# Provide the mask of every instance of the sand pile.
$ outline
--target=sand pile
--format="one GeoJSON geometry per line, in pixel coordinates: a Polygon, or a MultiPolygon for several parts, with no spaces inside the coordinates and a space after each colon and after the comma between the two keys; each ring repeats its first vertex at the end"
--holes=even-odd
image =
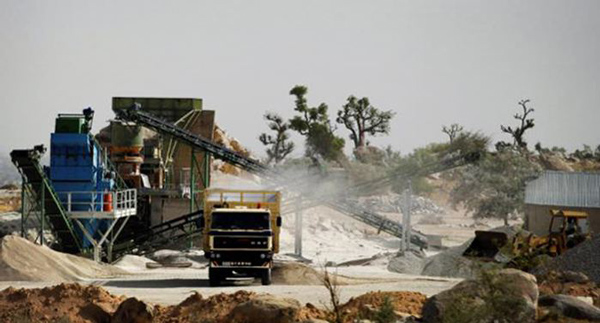
{"type": "Polygon", "coordinates": [[[323,274],[315,269],[301,263],[291,262],[285,262],[281,263],[277,263],[272,270],[272,283],[280,285],[322,285],[323,274]]]}
{"type": "Polygon", "coordinates": [[[3,237],[0,241],[0,280],[9,281],[54,281],[58,282],[75,281],[90,279],[106,278],[128,274],[126,271],[110,265],[100,264],[88,259],[57,252],[45,246],[40,246],[18,236],[12,235],[3,237]]]}
{"type": "Polygon", "coordinates": [[[404,313],[417,316],[420,316],[423,305],[427,299],[426,295],[416,292],[399,291],[397,292],[384,292],[379,291],[375,292],[370,292],[351,299],[341,307],[343,313],[346,313],[348,322],[353,322],[354,319],[359,318],[369,318],[380,308],[386,298],[389,298],[396,312],[404,313]]]}
{"type": "Polygon", "coordinates": [[[77,284],[61,284],[61,285],[40,289],[19,289],[9,288],[0,292],[0,321],[7,322],[110,322],[110,313],[115,311],[119,305],[125,298],[112,295],[103,289],[95,286],[84,286],[77,284]]]}

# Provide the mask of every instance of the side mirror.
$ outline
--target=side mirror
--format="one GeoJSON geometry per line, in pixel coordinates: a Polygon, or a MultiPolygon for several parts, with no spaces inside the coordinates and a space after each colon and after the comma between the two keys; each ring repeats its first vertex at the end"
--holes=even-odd
{"type": "Polygon", "coordinates": [[[281,227],[282,225],[282,219],[279,215],[276,220],[276,223],[277,227],[281,227]]]}

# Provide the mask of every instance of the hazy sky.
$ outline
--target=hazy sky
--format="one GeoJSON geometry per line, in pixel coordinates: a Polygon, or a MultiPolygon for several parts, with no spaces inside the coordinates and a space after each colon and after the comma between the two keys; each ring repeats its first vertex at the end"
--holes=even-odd
{"type": "MultiPolygon", "coordinates": [[[[499,124],[511,124],[520,99],[531,98],[537,126],[526,137],[532,146],[539,140],[546,146],[558,145],[573,149],[585,144],[600,145],[600,1],[306,1],[50,1],[0,0],[0,106],[2,110],[0,133],[0,150],[28,147],[49,141],[56,114],[62,112],[78,112],[90,105],[96,110],[96,130],[112,117],[110,103],[113,96],[196,97],[204,98],[205,108],[216,110],[217,123],[255,152],[262,155],[263,148],[256,138],[266,127],[261,115],[268,109],[289,118],[293,115],[293,98],[287,93],[296,83],[308,86],[309,104],[328,103],[332,117],[349,95],[368,96],[375,106],[396,111],[390,136],[372,139],[374,145],[391,145],[405,153],[428,142],[447,140],[440,130],[442,125],[457,122],[472,130],[480,130],[493,136],[494,140],[508,139],[499,129],[499,124]]],[[[347,138],[348,132],[340,128],[338,132],[347,138]]],[[[302,142],[300,136],[293,136],[298,145],[302,142]]]]}

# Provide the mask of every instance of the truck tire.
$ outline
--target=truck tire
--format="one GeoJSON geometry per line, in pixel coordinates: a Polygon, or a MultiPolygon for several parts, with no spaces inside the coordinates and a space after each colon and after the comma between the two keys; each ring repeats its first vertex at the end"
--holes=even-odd
{"type": "Polygon", "coordinates": [[[269,268],[267,269],[262,271],[261,276],[261,281],[262,285],[271,285],[271,269],[269,268]]]}
{"type": "Polygon", "coordinates": [[[215,287],[220,285],[222,277],[218,271],[218,270],[211,268],[209,268],[209,286],[211,287],[215,287]]]}

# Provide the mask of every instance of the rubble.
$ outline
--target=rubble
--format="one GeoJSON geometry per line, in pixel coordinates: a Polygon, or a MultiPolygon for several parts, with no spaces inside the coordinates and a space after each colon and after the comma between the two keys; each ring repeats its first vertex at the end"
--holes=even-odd
{"type": "Polygon", "coordinates": [[[585,274],[568,271],[563,272],[557,271],[550,271],[550,272],[537,276],[540,295],[554,295],[561,294],[579,297],[590,297],[594,305],[600,306],[600,286],[596,283],[590,280],[585,274]]]}
{"type": "Polygon", "coordinates": [[[368,318],[373,317],[374,314],[382,305],[387,297],[393,306],[398,315],[406,314],[416,316],[420,316],[424,304],[427,298],[426,295],[416,292],[401,291],[395,292],[390,292],[374,291],[351,299],[345,304],[341,306],[341,311],[348,322],[353,322],[354,319],[363,318],[368,318]]]}
{"type": "Polygon", "coordinates": [[[593,321],[595,322],[600,321],[600,309],[583,301],[578,299],[575,297],[567,295],[550,295],[540,297],[538,304],[539,306],[544,308],[550,312],[549,314],[558,314],[561,316],[576,319],[593,321]]]}

